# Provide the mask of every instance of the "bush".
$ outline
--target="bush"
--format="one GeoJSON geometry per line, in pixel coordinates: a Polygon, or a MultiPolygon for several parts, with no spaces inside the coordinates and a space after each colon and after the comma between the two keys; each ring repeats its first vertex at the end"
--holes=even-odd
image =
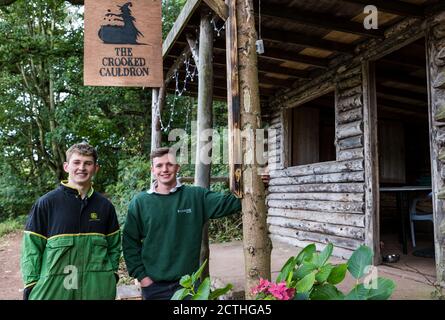
{"type": "Polygon", "coordinates": [[[124,223],[127,214],[128,206],[132,198],[138,193],[144,190],[148,190],[150,186],[150,179],[151,175],[150,168],[150,161],[144,157],[134,157],[128,159],[119,161],[118,179],[117,183],[106,188],[106,192],[116,209],[120,224],[124,223]]]}
{"type": "Polygon", "coordinates": [[[23,230],[25,225],[27,216],[23,215],[13,219],[9,219],[5,221],[0,223],[0,237],[1,237],[9,233],[14,232],[19,230],[23,230]]]}

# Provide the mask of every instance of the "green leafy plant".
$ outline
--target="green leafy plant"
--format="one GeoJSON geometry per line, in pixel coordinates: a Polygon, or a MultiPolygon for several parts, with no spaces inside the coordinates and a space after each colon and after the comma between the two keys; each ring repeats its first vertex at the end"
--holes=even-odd
{"type": "Polygon", "coordinates": [[[391,280],[379,277],[370,279],[371,281],[366,277],[372,263],[373,251],[368,247],[363,245],[354,251],[347,263],[335,265],[328,263],[333,251],[333,246],[330,242],[321,252],[316,252],[315,244],[311,244],[307,246],[296,256],[289,258],[282,268],[276,280],[276,284],[268,282],[267,280],[261,279],[259,285],[251,290],[257,299],[287,300],[293,297],[294,300],[386,300],[391,296],[395,288],[395,283],[391,280]],[[345,279],[347,271],[356,279],[356,285],[346,294],[340,291],[336,286],[345,279]],[[363,277],[365,281],[362,283],[359,282],[363,277]]]}
{"type": "Polygon", "coordinates": [[[206,277],[200,284],[199,281],[201,274],[207,262],[207,259],[200,267],[198,270],[191,275],[185,275],[180,279],[180,284],[183,288],[176,291],[171,300],[182,300],[186,299],[197,300],[216,300],[220,296],[225,294],[232,289],[232,285],[230,284],[223,288],[217,289],[211,292],[210,278],[206,277]]]}

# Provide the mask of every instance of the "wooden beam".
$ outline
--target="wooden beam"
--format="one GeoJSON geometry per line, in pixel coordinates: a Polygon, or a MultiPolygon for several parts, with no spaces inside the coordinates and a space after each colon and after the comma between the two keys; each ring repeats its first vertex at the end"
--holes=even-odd
{"type": "Polygon", "coordinates": [[[165,39],[163,43],[162,52],[163,57],[166,56],[181,33],[185,26],[200,4],[202,0],[188,0],[185,4],[174,24],[172,28],[165,39]]]}
{"type": "Polygon", "coordinates": [[[363,4],[364,6],[372,4],[372,5],[376,6],[379,10],[401,16],[416,17],[424,17],[424,9],[422,6],[418,6],[410,3],[391,0],[392,1],[384,0],[371,0],[373,1],[365,0],[341,0],[344,2],[363,4]]]}
{"type": "MultiPolygon", "coordinates": [[[[327,69],[329,63],[328,59],[319,58],[311,56],[296,53],[297,52],[273,48],[271,42],[266,40],[265,40],[265,52],[261,56],[262,59],[266,59],[282,61],[287,62],[295,62],[313,66],[318,68],[327,69]],[[269,47],[268,44],[271,44],[269,47]]],[[[215,43],[214,49],[216,53],[220,53],[225,52],[225,48],[221,48],[218,44],[218,40],[215,43]]]]}
{"type": "Polygon", "coordinates": [[[226,21],[228,17],[228,7],[224,2],[223,0],[204,0],[204,1],[223,21],[226,21]]]}
{"type": "Polygon", "coordinates": [[[346,44],[328,40],[321,39],[310,36],[292,32],[285,31],[281,30],[263,29],[262,34],[263,39],[276,42],[296,44],[296,45],[329,51],[352,54],[353,52],[353,46],[346,44]]]}
{"type": "Polygon", "coordinates": [[[299,53],[284,50],[267,47],[267,41],[266,41],[265,52],[261,56],[262,58],[293,62],[301,63],[305,64],[319,68],[327,69],[329,63],[327,59],[319,58],[306,55],[298,54],[299,53]]]}
{"type": "Polygon", "coordinates": [[[313,14],[308,12],[304,12],[295,8],[265,4],[261,4],[261,15],[272,19],[284,21],[290,23],[294,23],[296,22],[315,27],[330,30],[335,30],[347,33],[374,38],[383,38],[384,34],[383,30],[375,29],[368,30],[364,28],[362,23],[355,22],[345,19],[338,18],[332,15],[320,14],[313,14]]]}
{"type": "MultiPolygon", "coordinates": [[[[258,58],[258,68],[259,72],[268,73],[272,73],[286,75],[297,78],[305,79],[309,79],[309,72],[304,70],[300,70],[292,68],[284,67],[271,63],[262,57],[260,55],[258,58]]],[[[225,65],[222,57],[218,55],[215,55],[213,61],[215,65],[225,65]]]]}
{"type": "Polygon", "coordinates": [[[187,40],[191,53],[196,65],[200,64],[199,63],[199,51],[197,43],[196,38],[191,35],[192,34],[187,33],[186,36],[187,40]]]}
{"type": "Polygon", "coordinates": [[[164,83],[166,87],[170,81],[171,81],[173,76],[178,69],[183,65],[185,60],[186,60],[190,57],[191,53],[190,47],[189,46],[185,47],[181,54],[178,56],[173,64],[165,74],[164,83]]]}

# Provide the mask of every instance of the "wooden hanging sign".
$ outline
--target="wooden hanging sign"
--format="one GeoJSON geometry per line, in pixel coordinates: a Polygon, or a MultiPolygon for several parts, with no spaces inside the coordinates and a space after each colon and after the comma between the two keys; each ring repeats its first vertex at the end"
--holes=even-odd
{"type": "Polygon", "coordinates": [[[125,86],[148,87],[161,87],[163,82],[162,57],[162,34],[161,11],[161,0],[134,0],[130,1],[120,0],[85,0],[84,61],[84,84],[95,86],[125,86]]]}

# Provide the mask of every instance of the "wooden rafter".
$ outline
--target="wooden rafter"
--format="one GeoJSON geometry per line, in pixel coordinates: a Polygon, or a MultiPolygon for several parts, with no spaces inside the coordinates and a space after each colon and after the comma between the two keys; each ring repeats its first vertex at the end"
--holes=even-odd
{"type": "Polygon", "coordinates": [[[325,50],[328,51],[345,53],[352,54],[353,50],[353,46],[346,44],[328,40],[321,39],[297,33],[293,32],[289,32],[281,30],[263,29],[262,34],[262,38],[266,40],[277,42],[286,43],[290,43],[306,47],[325,50]]]}
{"type": "Polygon", "coordinates": [[[333,16],[322,14],[314,14],[307,12],[303,12],[297,9],[286,7],[286,8],[275,6],[261,4],[261,15],[263,16],[286,21],[290,23],[298,22],[306,25],[329,30],[335,30],[367,37],[380,38],[384,37],[383,30],[368,30],[363,27],[363,24],[344,19],[337,18],[333,16]]]}
{"type": "Polygon", "coordinates": [[[423,8],[419,6],[405,2],[403,2],[392,0],[391,1],[385,0],[371,0],[373,1],[365,0],[341,0],[344,2],[363,4],[364,6],[372,4],[382,11],[402,16],[417,17],[421,17],[424,15],[423,8]]]}
{"type": "Polygon", "coordinates": [[[188,0],[181,11],[172,28],[163,42],[162,54],[164,58],[168,53],[177,39],[180,35],[187,23],[194,13],[197,8],[200,4],[202,0],[188,0]]]}

